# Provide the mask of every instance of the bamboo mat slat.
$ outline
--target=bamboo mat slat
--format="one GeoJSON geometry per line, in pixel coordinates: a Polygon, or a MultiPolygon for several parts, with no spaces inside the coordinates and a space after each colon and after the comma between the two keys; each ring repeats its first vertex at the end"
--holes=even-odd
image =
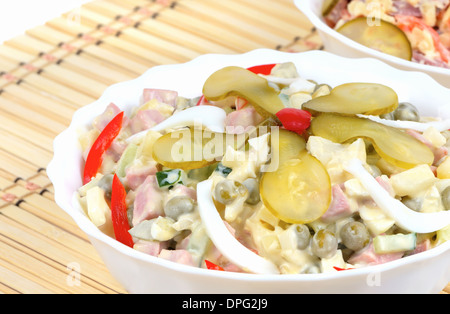
{"type": "MultiPolygon", "coordinates": [[[[323,48],[320,38],[309,22],[295,7],[292,0],[96,0],[27,31],[21,35],[6,41],[0,48],[0,248],[0,293],[9,294],[39,293],[58,294],[77,293],[114,294],[127,292],[112,277],[86,236],[66,213],[59,208],[54,201],[53,187],[46,174],[46,167],[53,155],[53,138],[68,126],[75,110],[96,100],[109,85],[138,77],[152,66],[185,62],[205,53],[236,54],[259,48],[267,48],[297,52],[323,48]]],[[[449,285],[441,293],[450,294],[449,285]]]]}

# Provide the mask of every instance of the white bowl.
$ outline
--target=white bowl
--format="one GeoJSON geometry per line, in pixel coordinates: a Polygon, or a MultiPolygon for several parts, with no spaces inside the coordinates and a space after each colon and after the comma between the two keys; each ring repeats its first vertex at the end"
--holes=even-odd
{"type": "Polygon", "coordinates": [[[379,59],[393,66],[403,70],[421,71],[428,74],[441,84],[446,87],[450,88],[450,69],[447,69],[434,66],[420,64],[389,55],[367,47],[354,41],[332,29],[325,23],[321,13],[324,0],[294,0],[295,4],[316,28],[324,44],[325,50],[346,57],[371,57],[379,59]]]}
{"type": "Polygon", "coordinates": [[[450,280],[450,242],[426,252],[381,265],[328,274],[296,275],[260,275],[214,271],[181,265],[142,253],[125,246],[99,231],[73,201],[72,195],[81,185],[81,176],[83,165],[81,154],[77,144],[77,128],[88,124],[112,102],[126,111],[138,104],[143,88],[159,88],[176,90],[181,95],[187,97],[200,96],[205,79],[216,70],[229,65],[248,67],[253,65],[286,62],[295,62],[301,76],[334,86],[346,82],[376,82],[388,85],[398,92],[400,101],[410,101],[418,106],[422,114],[437,115],[439,105],[447,105],[446,100],[450,98],[450,91],[438,84],[425,74],[399,71],[375,59],[348,59],[320,51],[293,54],[263,49],[240,55],[205,55],[185,64],[154,67],[137,79],[110,86],[97,101],[78,110],[73,117],[70,127],[54,140],[54,157],[47,169],[48,175],[54,186],[56,203],[69,214],[88,236],[114,277],[131,293],[439,293],[450,280]]]}

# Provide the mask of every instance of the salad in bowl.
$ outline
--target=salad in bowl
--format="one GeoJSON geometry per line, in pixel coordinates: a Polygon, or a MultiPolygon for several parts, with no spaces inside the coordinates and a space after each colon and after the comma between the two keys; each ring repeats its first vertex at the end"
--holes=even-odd
{"type": "Polygon", "coordinates": [[[412,1],[404,0],[388,1],[334,0],[324,2],[323,12],[326,23],[339,32],[371,47],[382,51],[417,63],[449,69],[450,45],[450,1],[412,1]],[[372,28],[378,31],[370,30],[370,26],[377,26],[372,28]]]}
{"type": "Polygon", "coordinates": [[[373,0],[362,1],[356,0],[294,0],[296,5],[314,26],[320,36],[327,51],[348,57],[374,57],[402,70],[419,71],[426,73],[443,85],[449,87],[449,38],[448,22],[450,17],[449,2],[445,1],[373,0]]]}
{"type": "MultiPolygon", "coordinates": [[[[450,120],[446,119],[446,105],[425,108],[426,98],[414,98],[410,89],[383,77],[369,79],[354,73],[351,79],[328,78],[317,65],[311,73],[305,63],[312,53],[300,54],[274,53],[268,50],[259,50],[246,55],[262,55],[260,63],[236,62],[229,56],[200,75],[194,94],[184,93],[175,87],[136,84],[134,90],[139,91],[126,106],[110,97],[85,123],[73,125],[72,138],[76,140],[80,169],[72,187],[71,206],[95,234],[93,243],[104,242],[118,251],[122,259],[139,259],[138,274],[147,266],[153,274],[156,268],[165,267],[202,281],[223,280],[225,290],[242,281],[254,284],[260,281],[286,283],[286,289],[312,280],[311,292],[320,287],[322,280],[357,277],[377,269],[395,272],[395,267],[438,254],[437,260],[448,258],[448,241],[450,237],[450,160],[448,153],[450,120]]],[[[116,261],[111,268],[114,273],[132,271],[116,261]]],[[[49,167],[49,177],[55,178],[56,160],[49,167]]],[[[327,60],[339,57],[319,52],[320,58],[327,60]]],[[[361,60],[373,66],[386,66],[373,60],[361,60]]],[[[449,273],[448,264],[444,262],[442,277],[449,273]]],[[[108,251],[105,245],[98,245],[100,253],[108,251]]],[[[105,259],[118,253],[107,252],[105,259]]]]}

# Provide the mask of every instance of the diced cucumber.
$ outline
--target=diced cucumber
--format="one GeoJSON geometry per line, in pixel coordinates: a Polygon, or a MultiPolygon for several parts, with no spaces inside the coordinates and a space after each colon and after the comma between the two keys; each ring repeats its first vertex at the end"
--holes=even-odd
{"type": "Polygon", "coordinates": [[[436,245],[439,245],[447,241],[450,241],[450,225],[446,227],[436,232],[436,245]]]}
{"type": "Polygon", "coordinates": [[[187,249],[191,254],[198,265],[202,263],[204,255],[211,243],[211,241],[206,232],[206,230],[203,225],[199,225],[191,233],[187,249]]]}
{"type": "Polygon", "coordinates": [[[398,252],[402,252],[411,250],[415,249],[417,237],[415,233],[408,234],[381,235],[380,235],[373,238],[373,242],[375,253],[380,254],[393,253],[398,252]]]}
{"type": "Polygon", "coordinates": [[[154,240],[151,233],[152,226],[154,223],[156,219],[151,219],[153,220],[145,220],[141,222],[129,230],[129,232],[132,236],[143,240],[147,240],[149,241],[154,240]]]}
{"type": "Polygon", "coordinates": [[[135,159],[138,147],[138,146],[132,143],[130,143],[125,150],[122,155],[119,161],[118,162],[116,172],[117,175],[122,178],[126,175],[125,171],[127,166],[135,159]]]}

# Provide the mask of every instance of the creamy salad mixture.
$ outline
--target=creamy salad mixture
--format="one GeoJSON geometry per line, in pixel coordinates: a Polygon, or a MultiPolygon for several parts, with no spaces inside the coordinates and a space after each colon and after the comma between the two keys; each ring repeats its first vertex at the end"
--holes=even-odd
{"type": "Polygon", "coordinates": [[[361,42],[387,53],[403,51],[403,57],[408,58],[414,62],[446,68],[450,67],[450,1],[446,0],[331,0],[325,2],[323,11],[325,20],[329,26],[343,32],[347,35],[352,36],[349,32],[351,28],[362,28],[358,23],[361,17],[368,18],[367,23],[375,23],[375,18],[386,22],[381,25],[377,24],[380,33],[376,35],[368,33],[364,35],[367,39],[361,42]],[[399,36],[395,41],[396,47],[388,49],[373,42],[378,41],[384,36],[384,40],[389,40],[395,31],[392,26],[397,27],[399,32],[403,32],[409,42],[402,40],[399,36]]]}
{"type": "Polygon", "coordinates": [[[227,67],[216,72],[204,83],[203,96],[195,99],[182,98],[176,91],[145,89],[140,103],[132,111],[124,113],[113,103],[86,128],[80,131],[79,140],[85,162],[83,185],[77,193],[80,206],[99,229],[122,243],[146,254],[190,266],[234,272],[300,274],[333,272],[389,262],[428,250],[450,239],[448,220],[450,205],[450,160],[448,153],[449,124],[437,118],[421,117],[414,104],[398,103],[397,94],[387,86],[367,83],[344,84],[335,88],[300,77],[292,62],[249,68],[227,67]],[[214,158],[196,157],[194,152],[181,151],[175,146],[182,136],[195,148],[207,149],[211,138],[241,139],[214,151],[214,158]],[[448,222],[436,227],[429,217],[448,222]],[[204,137],[199,141],[194,140],[195,131],[204,137]],[[174,152],[180,152],[181,159],[174,158],[174,152]]]}

